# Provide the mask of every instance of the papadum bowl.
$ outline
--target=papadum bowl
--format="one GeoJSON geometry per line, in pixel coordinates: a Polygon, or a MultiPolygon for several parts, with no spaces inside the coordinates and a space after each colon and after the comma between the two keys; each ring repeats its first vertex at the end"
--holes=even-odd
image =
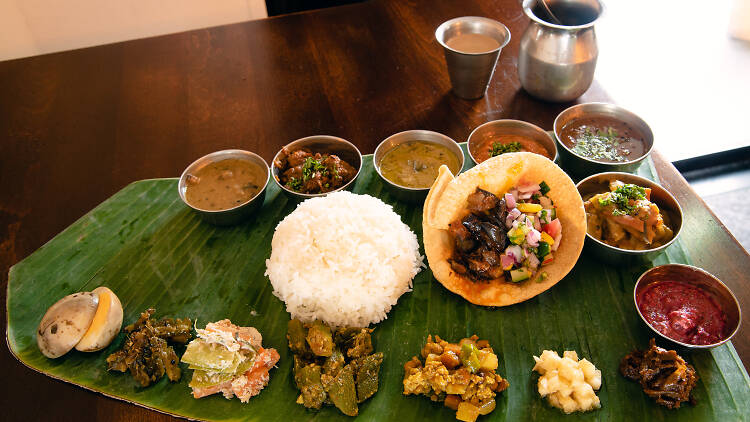
{"type": "Polygon", "coordinates": [[[441,167],[441,172],[426,198],[423,211],[423,236],[425,252],[434,277],[449,290],[478,305],[489,306],[505,306],[527,300],[549,289],[566,276],[576,263],[583,247],[586,230],[586,220],[582,200],[573,182],[567,174],[550,160],[540,155],[527,152],[518,152],[496,156],[454,178],[446,167],[441,167]],[[478,187],[500,196],[521,183],[539,183],[544,180],[551,189],[548,194],[557,208],[557,216],[562,224],[562,239],[554,257],[554,262],[541,268],[534,278],[518,283],[508,282],[504,277],[492,280],[478,282],[455,272],[449,262],[454,252],[454,242],[447,229],[450,223],[467,215],[467,198],[478,187]],[[542,272],[546,273],[546,277],[542,277],[542,272]]]}

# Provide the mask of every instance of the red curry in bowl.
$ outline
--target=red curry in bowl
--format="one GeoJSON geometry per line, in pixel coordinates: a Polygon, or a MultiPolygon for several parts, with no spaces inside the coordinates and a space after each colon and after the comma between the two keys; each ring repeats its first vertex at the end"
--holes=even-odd
{"type": "Polygon", "coordinates": [[[549,159],[553,160],[546,148],[541,145],[536,141],[525,136],[509,134],[503,134],[487,138],[482,142],[478,144],[472,152],[477,162],[480,163],[494,156],[509,152],[530,152],[545,156],[549,159]]]}
{"type": "Polygon", "coordinates": [[[716,277],[701,268],[684,264],[666,264],[651,268],[642,274],[635,284],[633,294],[634,304],[640,317],[653,332],[686,348],[699,349],[709,349],[723,344],[731,339],[738,331],[742,318],[742,313],[739,302],[729,287],[716,277]]]}
{"type": "Polygon", "coordinates": [[[728,336],[727,315],[723,312],[716,300],[707,291],[689,283],[684,282],[667,280],[652,283],[636,294],[636,303],[643,317],[652,327],[663,335],[678,342],[696,345],[708,345],[718,343],[728,336]]]}

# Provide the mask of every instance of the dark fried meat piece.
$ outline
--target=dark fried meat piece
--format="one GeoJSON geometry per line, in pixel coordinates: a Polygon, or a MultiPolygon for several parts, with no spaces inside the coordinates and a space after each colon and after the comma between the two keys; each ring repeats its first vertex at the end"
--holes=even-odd
{"type": "Polygon", "coordinates": [[[695,369],[673,350],[666,350],[655,345],[655,339],[651,339],[649,349],[642,351],[637,350],[624,357],[620,364],[620,371],[623,376],[640,383],[645,393],[652,398],[659,404],[671,409],[680,407],[681,403],[687,401],[694,402],[690,394],[698,379],[695,369]]]}
{"type": "Polygon", "coordinates": [[[504,221],[507,216],[507,209],[505,201],[484,190],[478,188],[475,192],[468,197],[467,202],[470,213],[463,218],[452,222],[449,226],[449,233],[453,238],[455,247],[453,256],[449,261],[452,269],[458,274],[467,274],[475,280],[485,280],[501,278],[503,273],[500,261],[500,257],[509,243],[504,227],[504,221]]]}
{"type": "Polygon", "coordinates": [[[471,234],[461,222],[457,221],[450,224],[449,227],[449,232],[451,236],[453,236],[455,244],[457,250],[464,253],[468,253],[472,251],[477,247],[478,243],[474,239],[471,234]]]}
{"type": "Polygon", "coordinates": [[[484,248],[480,248],[477,252],[464,258],[464,260],[468,265],[469,272],[477,278],[482,279],[495,279],[500,278],[503,274],[503,270],[500,263],[500,257],[495,251],[484,248]]]}
{"type": "Polygon", "coordinates": [[[479,188],[475,192],[469,195],[467,199],[467,209],[473,213],[483,213],[495,207],[499,200],[494,194],[479,188]]]}
{"type": "Polygon", "coordinates": [[[284,148],[286,152],[281,154],[286,155],[286,159],[287,163],[290,167],[295,167],[304,164],[305,160],[312,155],[311,151],[306,149],[300,149],[289,153],[285,146],[284,148]]]}

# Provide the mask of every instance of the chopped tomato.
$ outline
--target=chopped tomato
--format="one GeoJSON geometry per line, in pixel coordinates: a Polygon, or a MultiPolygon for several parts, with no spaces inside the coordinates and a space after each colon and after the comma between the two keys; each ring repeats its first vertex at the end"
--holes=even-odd
{"type": "Polygon", "coordinates": [[[553,239],[554,238],[561,232],[562,227],[559,219],[557,218],[553,220],[548,224],[543,225],[543,231],[550,235],[553,239]]]}

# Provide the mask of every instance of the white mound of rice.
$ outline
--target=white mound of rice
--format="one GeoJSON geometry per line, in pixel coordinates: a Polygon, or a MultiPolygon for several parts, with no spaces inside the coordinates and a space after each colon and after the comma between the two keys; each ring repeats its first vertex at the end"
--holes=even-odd
{"type": "Polygon", "coordinates": [[[411,289],[413,277],[419,272],[423,264],[416,235],[401,220],[391,207],[374,197],[341,191],[326,196],[309,199],[303,202],[277,226],[272,241],[272,252],[265,273],[271,281],[275,295],[285,302],[287,310],[292,316],[306,322],[319,319],[331,325],[362,327],[382,321],[401,295],[411,289]]]}

